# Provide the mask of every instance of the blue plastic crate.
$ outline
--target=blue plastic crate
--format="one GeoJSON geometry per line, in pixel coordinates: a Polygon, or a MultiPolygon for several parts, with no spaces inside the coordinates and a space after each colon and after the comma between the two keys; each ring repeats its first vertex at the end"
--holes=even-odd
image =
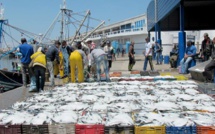
{"type": "Polygon", "coordinates": [[[177,127],[169,126],[171,127],[166,127],[166,134],[197,134],[196,126],[191,126],[177,127]]]}

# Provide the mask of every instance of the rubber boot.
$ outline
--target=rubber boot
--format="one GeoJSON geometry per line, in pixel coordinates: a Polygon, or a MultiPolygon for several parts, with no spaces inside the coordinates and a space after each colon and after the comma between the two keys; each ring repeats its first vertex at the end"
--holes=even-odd
{"type": "Polygon", "coordinates": [[[130,68],[132,70],[134,65],[133,63],[130,68]]]}
{"type": "Polygon", "coordinates": [[[131,65],[128,65],[128,70],[131,71],[131,65]]]}

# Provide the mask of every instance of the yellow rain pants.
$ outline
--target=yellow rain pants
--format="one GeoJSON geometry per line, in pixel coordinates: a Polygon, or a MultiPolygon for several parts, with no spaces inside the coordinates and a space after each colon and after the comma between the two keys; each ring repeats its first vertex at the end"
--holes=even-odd
{"type": "Polygon", "coordinates": [[[71,53],[70,57],[70,61],[71,75],[71,82],[74,83],[75,83],[75,74],[77,68],[78,76],[78,81],[79,83],[84,82],[84,76],[83,69],[84,71],[82,57],[80,53],[77,51],[75,51],[71,53]]]}
{"type": "Polygon", "coordinates": [[[59,52],[59,56],[60,66],[62,69],[59,68],[60,76],[61,77],[65,76],[64,75],[64,70],[63,66],[64,67],[63,63],[64,63],[63,59],[63,55],[62,52],[59,52]]]}
{"type": "Polygon", "coordinates": [[[54,69],[53,67],[54,71],[54,75],[57,76],[59,73],[59,65],[58,65],[56,60],[55,59],[53,63],[54,65],[54,69]]]}

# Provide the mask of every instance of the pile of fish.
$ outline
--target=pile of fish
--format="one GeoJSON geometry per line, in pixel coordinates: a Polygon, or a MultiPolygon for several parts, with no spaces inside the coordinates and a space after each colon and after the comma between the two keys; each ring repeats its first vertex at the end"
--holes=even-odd
{"type": "Polygon", "coordinates": [[[52,90],[48,90],[34,95],[24,101],[15,103],[11,108],[0,111],[0,124],[33,124],[37,125],[44,124],[69,123],[90,124],[103,124],[107,126],[119,125],[122,126],[130,126],[134,125],[143,126],[159,126],[163,125],[170,126],[190,126],[192,125],[215,126],[215,102],[213,98],[208,95],[200,93],[198,90],[198,85],[196,82],[188,80],[184,81],[167,81],[163,80],[151,81],[134,81],[123,81],[107,83],[106,82],[96,83],[70,83],[52,90]]]}

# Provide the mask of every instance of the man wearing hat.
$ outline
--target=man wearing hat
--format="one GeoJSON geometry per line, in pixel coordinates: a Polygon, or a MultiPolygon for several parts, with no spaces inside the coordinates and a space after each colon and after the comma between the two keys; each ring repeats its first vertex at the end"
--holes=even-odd
{"type": "Polygon", "coordinates": [[[84,69],[84,65],[85,65],[87,60],[85,52],[82,49],[82,45],[80,41],[79,40],[76,44],[76,46],[77,50],[73,51],[70,56],[70,60],[71,76],[71,82],[74,83],[75,83],[76,79],[75,74],[77,68],[78,76],[78,81],[79,83],[84,82],[84,75],[83,71],[84,69]]]}
{"type": "Polygon", "coordinates": [[[112,65],[113,53],[114,55],[113,46],[112,48],[111,43],[108,39],[108,41],[106,41],[106,47],[105,45],[104,50],[107,55],[108,60],[108,64],[109,72],[112,65]]]}
{"type": "Polygon", "coordinates": [[[209,38],[208,33],[204,33],[204,41],[203,39],[201,47],[202,51],[202,57],[203,61],[205,61],[209,60],[209,59],[212,54],[214,48],[213,45],[212,40],[209,38]]]}

